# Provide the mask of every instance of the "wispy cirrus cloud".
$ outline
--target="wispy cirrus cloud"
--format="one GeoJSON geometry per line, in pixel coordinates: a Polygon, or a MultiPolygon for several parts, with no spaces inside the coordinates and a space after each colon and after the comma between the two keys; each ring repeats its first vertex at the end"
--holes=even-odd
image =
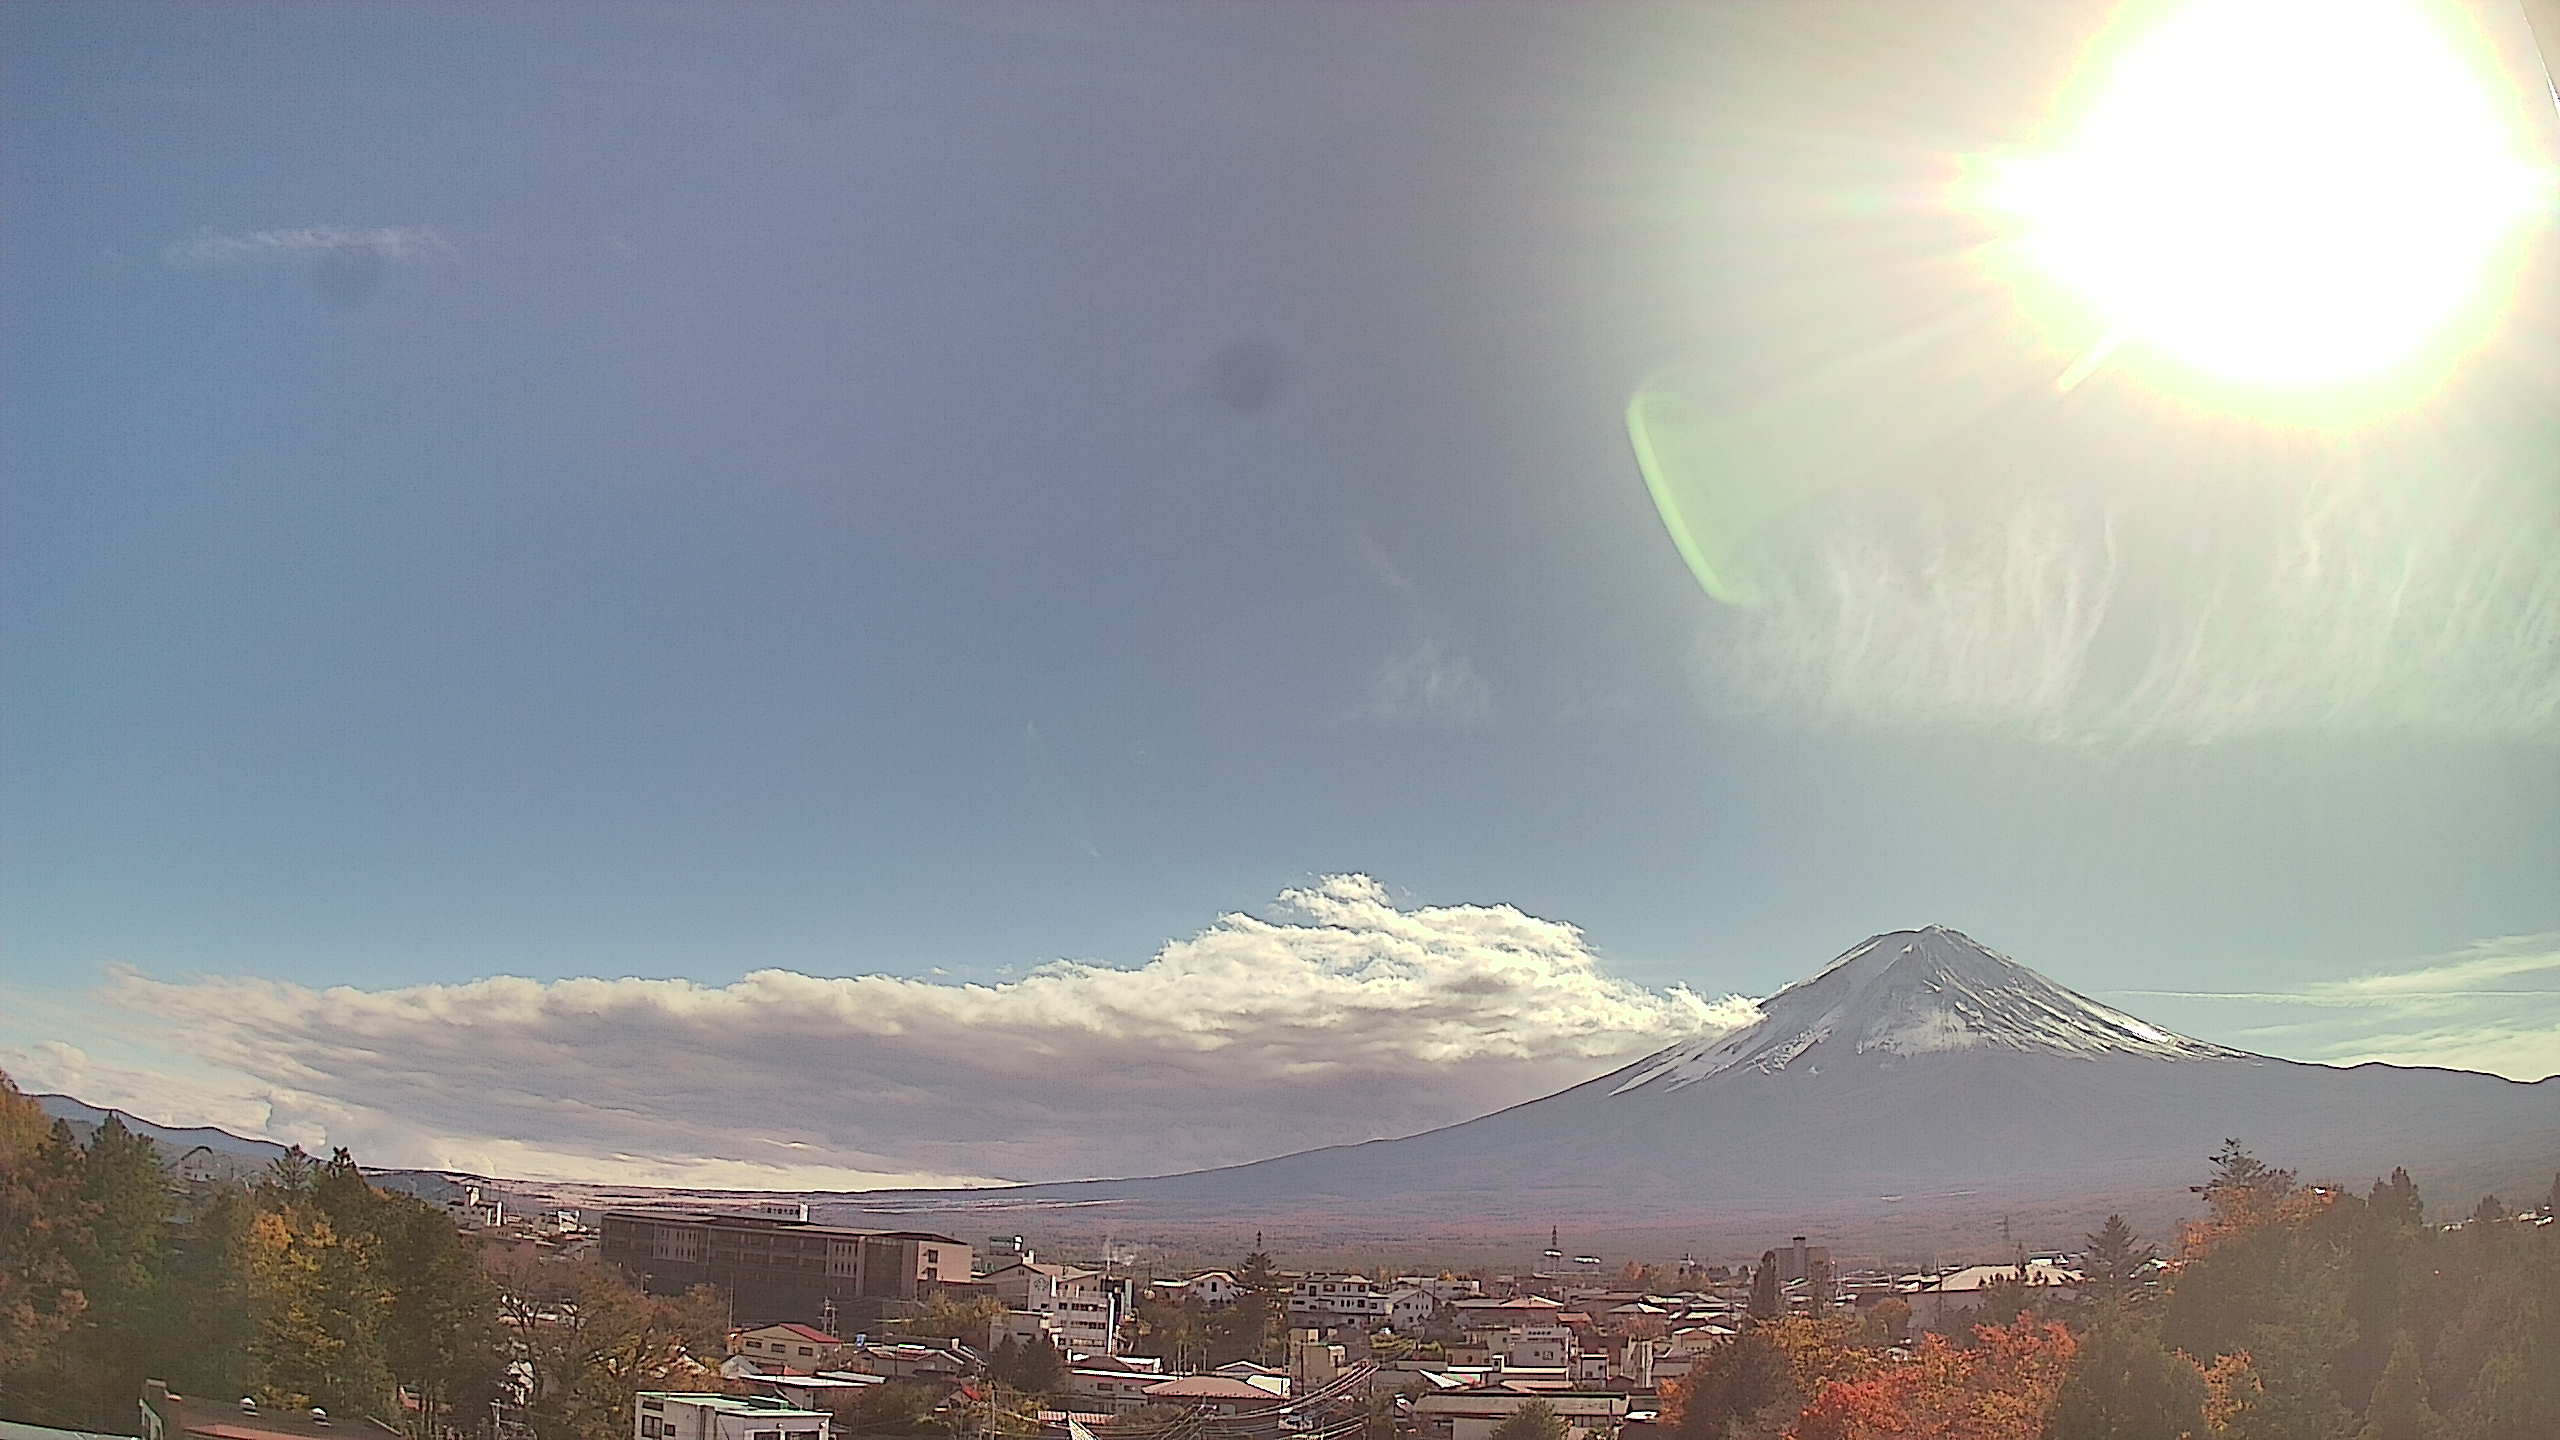
{"type": "Polygon", "coordinates": [[[1465,655],[1444,648],[1435,637],[1425,634],[1387,656],[1374,672],[1369,697],[1362,713],[1371,718],[1389,721],[1435,720],[1469,725],[1489,718],[1493,709],[1491,687],[1465,655]]]}
{"type": "MultiPolygon", "coordinates": [[[[167,1095],[237,1124],[243,1103],[263,1109],[265,1134],[350,1146],[371,1163],[436,1165],[518,1176],[829,1189],[1166,1172],[1429,1128],[1572,1084],[1681,1038],[1723,1030],[1757,1016],[1750,1001],[1650,989],[1609,975],[1578,929],[1503,905],[1404,905],[1367,876],[1339,875],[1281,894],[1269,917],[1232,913],[1133,969],[1063,961],[1002,985],[761,970],[723,987],[673,979],[491,980],[379,990],[310,987],[245,977],[118,976],[106,998],[158,1030],[161,1043],[232,1080],[226,1093],[172,1085],[167,1095]]],[[[33,1086],[105,1085],[109,1094],[81,1096],[173,1120],[144,1077],[79,1067],[77,1054],[7,1056],[33,1086]]]]}
{"type": "Polygon", "coordinates": [[[2255,1010],[2259,1023],[2214,1027],[2224,1041],[2339,1065],[2369,1062],[2474,1069],[2532,1081],[2560,1073],[2560,930],[2490,939],[2391,969],[2279,991],[2115,991],[2116,995],[2199,1005],[2226,1019],[2255,1010]]]}
{"type": "Polygon", "coordinates": [[[233,265],[334,256],[366,256],[384,263],[435,263],[459,260],[459,250],[439,232],[429,227],[395,226],[357,228],[334,226],[309,226],[234,232],[204,230],[167,246],[162,254],[170,265],[192,267],[233,265]]]}

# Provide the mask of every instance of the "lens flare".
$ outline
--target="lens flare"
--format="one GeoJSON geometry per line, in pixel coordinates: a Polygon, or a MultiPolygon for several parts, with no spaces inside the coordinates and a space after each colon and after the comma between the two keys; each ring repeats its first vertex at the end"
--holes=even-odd
{"type": "Polygon", "coordinates": [[[2552,201],[2551,179],[2530,162],[2520,123],[2529,106],[2501,87],[2460,26],[2417,0],[2192,0],[2139,34],[2098,75],[2095,96],[2060,147],[1995,167],[1982,198],[2018,223],[2016,254],[2097,312],[2089,355],[2135,344],[2192,371],[2244,386],[2283,388],[2374,382],[2487,326],[2499,299],[2498,271],[2516,254],[2527,220],[2552,201]]]}

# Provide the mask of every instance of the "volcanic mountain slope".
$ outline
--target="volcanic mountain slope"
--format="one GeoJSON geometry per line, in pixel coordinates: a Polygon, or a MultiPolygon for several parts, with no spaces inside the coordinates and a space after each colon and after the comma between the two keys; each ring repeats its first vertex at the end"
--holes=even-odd
{"type": "Polygon", "coordinates": [[[1002,1213],[1007,1210],[1099,1207],[1130,1221],[1330,1217],[1349,1223],[1434,1215],[1496,1225],[1562,1215],[1589,1224],[1674,1224],[1744,1213],[1776,1215],[1940,1193],[2067,1199],[2184,1185],[2225,1136],[2245,1137],[2270,1160],[2314,1174],[2360,1177],[2399,1165],[2502,1163],[2525,1175],[2560,1169],[2560,1077],[2529,1085],[2477,1073],[2373,1064],[2344,1068],[2278,1060],[2187,1038],[2081,996],[1952,930],[1935,927],[1877,935],[1764,1002],[1762,1019],[1739,1031],[1680,1044],[1560,1093],[1421,1135],[1309,1151],[1245,1165],[1159,1177],[956,1192],[877,1194],[825,1209],[844,1216],[1002,1213]]]}

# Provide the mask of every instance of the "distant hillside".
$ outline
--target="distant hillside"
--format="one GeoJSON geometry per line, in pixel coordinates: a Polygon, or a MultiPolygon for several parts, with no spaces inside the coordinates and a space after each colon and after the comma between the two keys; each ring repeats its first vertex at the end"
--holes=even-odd
{"type": "Polygon", "coordinates": [[[169,1127],[121,1111],[94,1106],[70,1096],[50,1093],[30,1096],[48,1116],[66,1121],[83,1139],[110,1115],[116,1115],[125,1127],[159,1143],[172,1163],[197,1149],[262,1165],[284,1154],[287,1147],[276,1142],[240,1136],[215,1127],[169,1127]]]}

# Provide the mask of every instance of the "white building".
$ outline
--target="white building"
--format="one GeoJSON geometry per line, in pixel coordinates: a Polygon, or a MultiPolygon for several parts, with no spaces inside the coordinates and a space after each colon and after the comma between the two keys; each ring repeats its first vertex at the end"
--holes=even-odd
{"type": "Polygon", "coordinates": [[[1307,1276],[1295,1284],[1287,1301],[1291,1322],[1370,1324],[1387,1320],[1390,1301],[1385,1287],[1359,1274],[1320,1274],[1307,1276]]]}
{"type": "Polygon", "coordinates": [[[1565,1369],[1578,1351],[1570,1329],[1560,1324],[1518,1325],[1485,1339],[1486,1348],[1509,1369],[1532,1368],[1565,1369]]]}
{"type": "Polygon", "coordinates": [[[1121,1316],[1117,1292],[1096,1272],[1056,1264],[1021,1262],[996,1270],[984,1278],[1008,1309],[1045,1317],[1050,1335],[1058,1344],[1077,1354],[1116,1354],[1121,1316]]]}
{"type": "Polygon", "coordinates": [[[830,1416],[824,1411],[797,1408],[780,1400],[761,1397],[693,1393],[641,1392],[635,1398],[633,1440],[830,1440],[830,1416]]]}
{"type": "Polygon", "coordinates": [[[1433,1295],[1418,1287],[1406,1286],[1391,1290],[1387,1296],[1387,1318],[1390,1326],[1399,1334],[1410,1334],[1426,1326],[1438,1307],[1433,1295]]]}
{"type": "Polygon", "coordinates": [[[1210,1270],[1191,1276],[1185,1283],[1185,1291],[1188,1297],[1197,1299],[1210,1308],[1221,1308],[1233,1304],[1241,1295],[1243,1289],[1231,1273],[1223,1270],[1210,1270]]]}

